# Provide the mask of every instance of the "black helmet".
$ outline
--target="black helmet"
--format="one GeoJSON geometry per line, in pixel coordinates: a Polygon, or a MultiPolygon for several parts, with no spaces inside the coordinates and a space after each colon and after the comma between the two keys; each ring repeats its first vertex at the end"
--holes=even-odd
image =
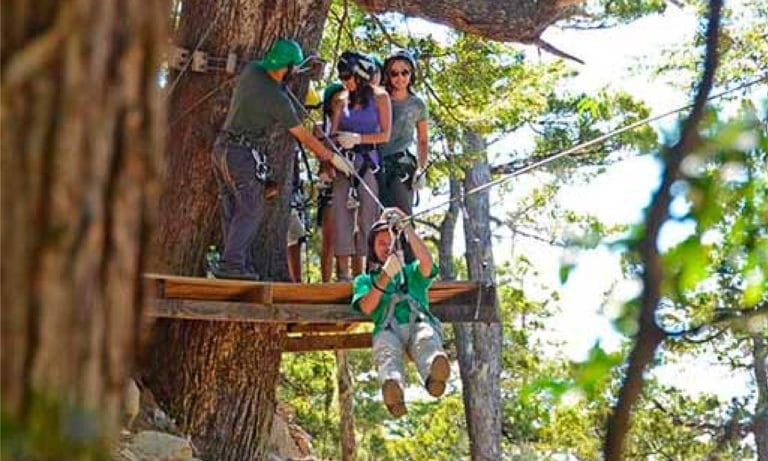
{"type": "Polygon", "coordinates": [[[385,262],[380,260],[379,260],[375,252],[374,243],[376,234],[381,231],[385,230],[389,230],[390,224],[386,219],[380,219],[374,223],[371,228],[368,235],[368,260],[374,263],[381,264],[385,262]]]}
{"type": "Polygon", "coordinates": [[[364,81],[369,82],[376,71],[376,64],[370,57],[354,51],[346,51],[341,54],[336,70],[340,73],[349,73],[359,78],[364,81]]]}
{"type": "Polygon", "coordinates": [[[384,65],[385,75],[387,75],[389,68],[393,62],[398,60],[402,60],[407,62],[411,68],[411,75],[410,84],[414,84],[416,80],[417,68],[416,60],[411,53],[405,50],[401,50],[390,56],[385,60],[384,65]]]}

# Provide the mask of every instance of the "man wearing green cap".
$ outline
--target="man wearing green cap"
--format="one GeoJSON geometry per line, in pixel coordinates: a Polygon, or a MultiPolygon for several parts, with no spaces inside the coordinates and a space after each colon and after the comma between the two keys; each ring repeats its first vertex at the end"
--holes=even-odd
{"type": "Polygon", "coordinates": [[[267,149],[273,139],[286,130],[307,147],[321,160],[338,162],[333,153],[303,127],[284,86],[292,73],[304,60],[300,46],[293,40],[279,39],[270,49],[263,60],[250,62],[240,76],[233,93],[227,117],[220,136],[216,140],[213,151],[214,168],[220,191],[221,216],[224,250],[219,267],[214,270],[214,275],[219,278],[258,280],[250,255],[250,248],[261,223],[266,198],[272,198],[281,188],[270,179],[267,149]]]}

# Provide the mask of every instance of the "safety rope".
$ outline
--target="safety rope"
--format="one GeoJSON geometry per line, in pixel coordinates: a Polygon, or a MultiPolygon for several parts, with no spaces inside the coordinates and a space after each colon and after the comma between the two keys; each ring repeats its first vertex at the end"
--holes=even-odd
{"type": "MultiPolygon", "coordinates": [[[[648,117],[602,135],[531,163],[497,179],[478,186],[456,197],[451,198],[399,219],[402,221],[429,214],[457,200],[463,202],[466,197],[505,183],[518,176],[540,167],[565,156],[581,151],[586,148],[599,144],[618,135],[693,107],[693,103],[664,112],[657,115],[648,117]]],[[[768,75],[766,75],[745,83],[726,91],[708,97],[706,101],[716,100],[738,91],[768,80],[768,75]]]]}
{"type": "MultiPolygon", "coordinates": [[[[409,221],[417,217],[431,213],[453,202],[458,201],[463,213],[467,213],[465,203],[466,197],[505,183],[518,176],[564,157],[601,143],[618,135],[691,108],[695,104],[689,104],[640,120],[564,150],[535,161],[499,178],[473,188],[418,212],[398,218],[391,219],[389,226],[391,235],[401,221],[409,221]]],[[[738,91],[755,85],[768,79],[768,75],[766,75],[733,88],[708,97],[706,101],[716,100],[738,91]]],[[[381,210],[385,209],[374,192],[367,186],[352,165],[351,170],[365,190],[373,199],[381,210]]],[[[401,245],[400,238],[402,229],[392,239],[390,252],[400,259],[397,250],[401,245]]],[[[288,94],[306,116],[311,115],[290,90],[286,88],[288,94]]],[[[348,161],[333,141],[329,139],[329,143],[332,148],[344,161],[348,161]]],[[[480,294],[478,294],[478,304],[475,311],[475,318],[479,315],[480,294]]],[[[402,274],[405,261],[400,260],[402,274]]]]}

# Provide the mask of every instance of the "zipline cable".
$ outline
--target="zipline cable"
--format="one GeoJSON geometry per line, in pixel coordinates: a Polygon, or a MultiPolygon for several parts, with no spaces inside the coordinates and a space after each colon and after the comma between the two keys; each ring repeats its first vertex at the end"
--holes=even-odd
{"type": "MultiPolygon", "coordinates": [[[[326,139],[332,150],[340,157],[342,161],[346,162],[348,167],[360,184],[373,200],[381,211],[386,208],[381,202],[378,197],[378,194],[373,191],[364,180],[357,171],[353,163],[349,161],[341,151],[333,140],[329,138],[326,139]]],[[[293,92],[286,85],[285,90],[295,105],[299,107],[306,117],[311,117],[310,113],[293,92]]]]}
{"type": "MultiPolygon", "coordinates": [[[[549,163],[555,160],[580,151],[586,148],[603,142],[613,137],[641,126],[647,124],[693,107],[693,103],[637,121],[624,127],[617,129],[552,155],[545,157],[540,160],[527,165],[497,179],[481,185],[447,200],[405,217],[400,220],[411,219],[431,213],[452,202],[458,200],[464,201],[466,197],[486,190],[509,181],[513,178],[549,163]]],[[[768,80],[768,75],[766,75],[736,87],[708,97],[705,101],[711,101],[768,80]]]]}

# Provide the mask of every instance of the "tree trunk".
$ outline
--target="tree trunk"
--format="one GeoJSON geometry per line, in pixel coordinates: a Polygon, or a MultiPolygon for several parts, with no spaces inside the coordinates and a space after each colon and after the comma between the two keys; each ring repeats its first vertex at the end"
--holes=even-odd
{"type": "MultiPolygon", "coordinates": [[[[439,269],[441,280],[455,280],[456,276],[455,272],[453,259],[454,255],[453,249],[455,229],[460,209],[459,204],[454,200],[449,205],[449,207],[440,224],[440,238],[438,247],[439,259],[439,269]]],[[[461,182],[452,175],[449,180],[450,199],[456,199],[460,194],[461,182]]]]}
{"type": "MultiPolygon", "coordinates": [[[[472,460],[501,460],[501,409],[500,386],[501,364],[501,324],[491,324],[455,324],[454,329],[456,334],[458,355],[462,381],[465,410],[470,439],[472,460]]],[[[467,196],[463,211],[466,255],[470,279],[484,283],[494,283],[495,277],[490,225],[489,194],[485,191],[467,196]]],[[[464,187],[465,191],[491,181],[484,141],[477,134],[469,132],[467,136],[465,151],[479,157],[465,172],[464,187]]]]}
{"type": "Polygon", "coordinates": [[[544,30],[551,24],[576,12],[575,7],[584,0],[508,0],[503,2],[494,0],[477,0],[470,2],[458,0],[356,0],[356,3],[369,12],[378,13],[394,11],[451,26],[458,30],[501,41],[514,41],[528,43],[537,41],[544,30]]]}
{"type": "Polygon", "coordinates": [[[336,353],[338,394],[340,414],[342,461],[354,461],[356,457],[355,424],[354,416],[353,397],[354,390],[350,372],[347,351],[339,350],[336,353]]]}
{"type": "MultiPolygon", "coordinates": [[[[159,171],[162,165],[164,106],[156,78],[165,44],[165,1],[83,0],[76,2],[8,1],[3,4],[2,51],[2,399],[4,421],[8,415],[17,427],[32,431],[58,424],[58,429],[81,430],[88,440],[117,432],[123,388],[133,365],[139,328],[144,250],[157,201],[159,171]],[[53,402],[57,409],[78,407],[70,416],[86,415],[96,421],[58,419],[62,416],[47,406],[53,402]]],[[[60,434],[40,434],[54,441],[60,434]]],[[[35,449],[56,450],[51,445],[35,449]]]]}
{"type": "MultiPolygon", "coordinates": [[[[156,323],[144,357],[144,379],[160,403],[181,425],[208,459],[225,460],[264,459],[275,403],[275,392],[285,328],[266,325],[189,321],[163,321],[156,323]]],[[[169,159],[166,186],[161,202],[160,227],[154,247],[158,258],[153,265],[154,270],[184,275],[201,274],[207,245],[218,241],[220,235],[217,197],[209,156],[216,135],[223,123],[231,93],[230,76],[219,73],[198,74],[187,71],[179,78],[175,72],[170,75],[169,82],[178,82],[170,96],[169,159]]],[[[295,38],[306,50],[315,48],[320,39],[330,0],[185,0],[183,5],[175,41],[178,46],[192,50],[200,42],[200,49],[214,56],[225,56],[232,51],[245,60],[262,55],[278,37],[295,38]]],[[[288,280],[285,240],[294,143],[288,132],[274,132],[266,149],[276,178],[281,186],[281,194],[268,205],[263,227],[258,233],[253,246],[257,271],[270,280],[288,280]]]]}
{"type": "Polygon", "coordinates": [[[757,448],[758,456],[758,461],[768,461],[768,342],[765,335],[756,334],[752,336],[755,379],[757,386],[757,399],[753,421],[753,431],[757,448]]]}

